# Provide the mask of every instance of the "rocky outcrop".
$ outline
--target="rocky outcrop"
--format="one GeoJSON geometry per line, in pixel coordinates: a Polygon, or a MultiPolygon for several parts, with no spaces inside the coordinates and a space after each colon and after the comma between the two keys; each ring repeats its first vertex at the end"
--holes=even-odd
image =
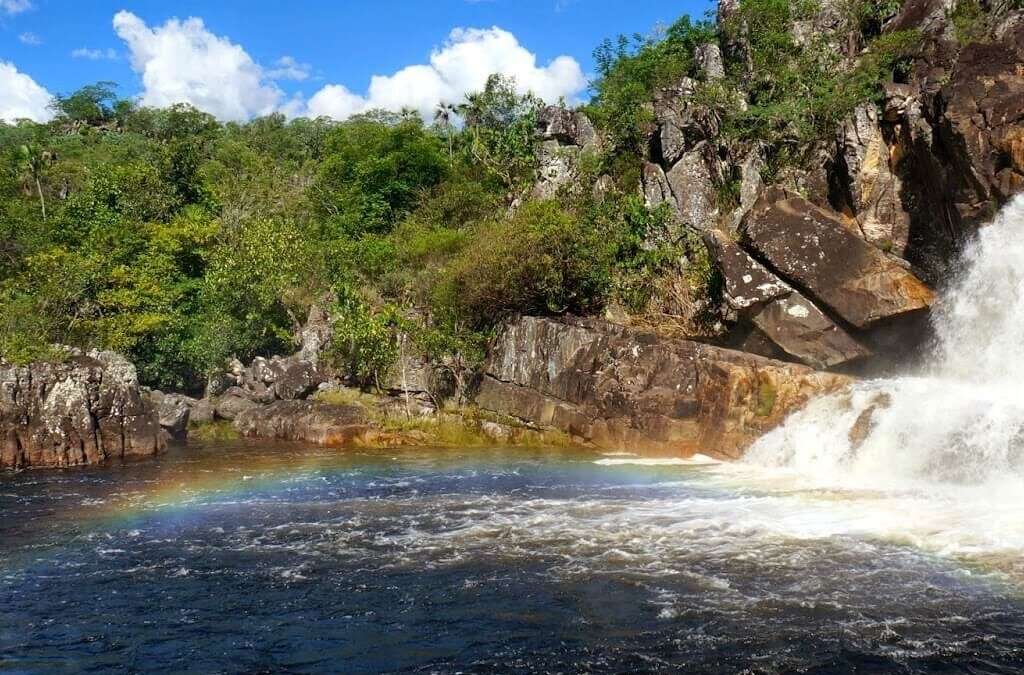
{"type": "Polygon", "coordinates": [[[964,48],[950,80],[942,89],[940,96],[945,105],[940,128],[942,140],[956,165],[952,175],[954,208],[962,223],[978,225],[992,217],[999,205],[1024,188],[1024,58],[1024,25],[1020,25],[998,42],[971,44],[964,48]]]}
{"type": "Polygon", "coordinates": [[[107,460],[156,454],[165,448],[156,410],[140,389],[135,367],[124,358],[111,352],[92,351],[87,354],[75,351],[67,361],[60,363],[39,362],[21,366],[0,363],[0,469],[35,467],[63,467],[99,463],[107,460]]]}
{"type": "Polygon", "coordinates": [[[664,338],[593,320],[525,317],[506,326],[497,338],[475,401],[483,409],[520,419],[538,427],[559,429],[602,448],[687,454],[699,452],[734,457],[752,440],[773,427],[811,397],[846,386],[849,378],[691,341],[664,338]]]}
{"type": "Polygon", "coordinates": [[[803,198],[769,191],[749,213],[743,227],[743,244],[779,275],[824,304],[840,318],[859,329],[864,329],[881,320],[927,309],[934,299],[934,293],[912,273],[853,232],[839,215],[815,206],[803,198]]]}
{"type": "Polygon", "coordinates": [[[536,132],[541,144],[537,152],[538,162],[537,179],[532,191],[532,197],[540,199],[553,198],[561,189],[574,187],[580,159],[583,154],[596,152],[600,142],[597,132],[587,116],[581,112],[573,111],[561,106],[548,106],[540,111],[537,117],[536,132]]]}
{"type": "Polygon", "coordinates": [[[899,159],[899,146],[889,142],[882,128],[874,101],[860,105],[841,131],[841,154],[846,170],[846,178],[843,182],[849,193],[846,198],[863,237],[877,248],[903,256],[909,240],[911,218],[905,207],[902,181],[896,171],[896,165],[899,159]]]}

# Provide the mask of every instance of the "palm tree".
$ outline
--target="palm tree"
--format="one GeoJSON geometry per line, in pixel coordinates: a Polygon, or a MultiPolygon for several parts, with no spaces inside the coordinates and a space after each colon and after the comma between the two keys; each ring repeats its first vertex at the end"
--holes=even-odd
{"type": "Polygon", "coordinates": [[[25,144],[20,147],[18,153],[18,158],[25,180],[34,183],[39,197],[43,220],[47,219],[45,200],[41,185],[42,176],[45,170],[55,160],[55,154],[36,145],[25,144]]]}
{"type": "Polygon", "coordinates": [[[434,118],[435,124],[440,128],[445,130],[447,135],[449,147],[450,159],[453,159],[453,126],[452,117],[457,114],[457,109],[455,105],[450,103],[441,102],[435,111],[434,118]]]}

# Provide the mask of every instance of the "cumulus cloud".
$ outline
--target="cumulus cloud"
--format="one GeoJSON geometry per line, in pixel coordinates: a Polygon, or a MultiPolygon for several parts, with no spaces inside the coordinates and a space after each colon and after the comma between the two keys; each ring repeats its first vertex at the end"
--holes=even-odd
{"type": "Polygon", "coordinates": [[[28,10],[33,8],[32,2],[29,0],[0,0],[0,13],[5,13],[10,15],[14,15],[28,10]]]}
{"type": "Polygon", "coordinates": [[[99,60],[113,60],[117,59],[117,53],[112,47],[105,50],[99,49],[78,48],[71,51],[71,56],[78,59],[99,60]]]}
{"type": "MultiPolygon", "coordinates": [[[[561,98],[575,101],[588,84],[578,61],[563,55],[544,65],[538,65],[536,55],[523,47],[512,33],[497,27],[487,29],[454,29],[445,44],[432,52],[428,64],[409,66],[391,75],[373,76],[366,95],[359,95],[338,84],[328,84],[309,99],[305,114],[343,119],[363,111],[380,108],[396,111],[409,106],[429,119],[439,102],[460,102],[467,93],[482,89],[489,75],[496,73],[514,77],[521,94],[530,91],[548,102],[554,102],[561,98]]],[[[289,112],[295,113],[294,105],[289,112]]]]}
{"type": "Polygon", "coordinates": [[[41,38],[36,34],[32,32],[23,32],[18,37],[19,41],[23,44],[31,46],[38,46],[42,44],[41,38]]]}
{"type": "Polygon", "coordinates": [[[18,71],[13,63],[0,61],[0,119],[12,122],[18,119],[26,118],[38,121],[46,121],[52,117],[52,112],[47,108],[52,98],[50,94],[29,76],[18,71]]]}
{"type": "Polygon", "coordinates": [[[264,115],[276,111],[284,93],[270,80],[262,67],[241,47],[208,31],[200,18],[192,18],[182,21],[171,19],[161,26],[150,28],[140,18],[128,11],[120,11],[113,18],[114,31],[127,45],[133,69],[141,75],[144,88],[139,101],[144,105],[162,107],[185,102],[225,120],[244,120],[256,115],[264,115]]]}
{"type": "MultiPolygon", "coordinates": [[[[306,100],[300,94],[288,99],[275,81],[308,79],[312,68],[290,56],[281,57],[271,68],[261,67],[242,47],[208,31],[200,18],[171,19],[161,26],[151,27],[129,11],[117,12],[113,21],[115,32],[125,42],[133,69],[142,76],[143,88],[140,103],[159,108],[184,101],[225,120],[242,120],[279,111],[291,117],[306,116],[344,119],[367,110],[380,108],[395,111],[410,107],[429,119],[440,102],[460,102],[466,94],[483,88],[490,74],[498,73],[515,78],[521,94],[530,91],[551,103],[562,97],[574,102],[588,84],[578,61],[563,55],[546,64],[538,64],[537,56],[522,46],[513,34],[500,28],[452,30],[446,42],[430,54],[429,63],[408,66],[392,74],[373,76],[365,93],[357,93],[340,84],[327,84],[306,100]]],[[[89,50],[76,50],[76,57],[103,58],[103,54],[89,50]]]]}

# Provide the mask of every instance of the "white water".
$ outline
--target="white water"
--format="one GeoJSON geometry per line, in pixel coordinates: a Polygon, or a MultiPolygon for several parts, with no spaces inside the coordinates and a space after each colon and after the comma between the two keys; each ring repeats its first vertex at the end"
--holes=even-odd
{"type": "Polygon", "coordinates": [[[722,472],[757,483],[765,482],[807,499],[817,490],[835,501],[835,532],[857,531],[907,541],[937,552],[1001,558],[1024,555],[1024,197],[1018,197],[965,249],[960,275],[940,299],[932,315],[937,339],[921,371],[900,377],[858,383],[845,392],[817,399],[755,444],[740,464],[722,472]],[[851,428],[870,415],[863,442],[851,440],[851,428]]]}

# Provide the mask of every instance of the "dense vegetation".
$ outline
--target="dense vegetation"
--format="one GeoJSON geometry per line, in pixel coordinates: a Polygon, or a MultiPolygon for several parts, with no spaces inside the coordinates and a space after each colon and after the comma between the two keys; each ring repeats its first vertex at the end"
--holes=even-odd
{"type": "Polygon", "coordinates": [[[479,358],[488,332],[513,312],[594,314],[612,303],[643,316],[667,277],[684,279],[698,305],[714,284],[698,238],[672,235],[667,210],[648,210],[635,190],[653,92],[696,72],[694,49],[713,40],[745,41],[751,61],[728,59],[725,78],[702,84],[697,97],[720,116],[724,142],[758,139],[776,162],[793,161],[806,143],[828,131],[857,104],[876,95],[880,81],[893,75],[907,56],[912,35],[879,35],[880,21],[894,10],[880,0],[858,4],[847,17],[869,49],[856,63],[813,38],[800,44],[793,36],[792,23],[812,17],[814,5],[780,0],[743,0],[737,14],[721,25],[684,18],[656,37],[612,40],[598,48],[595,99],[586,109],[606,138],[602,155],[583,158],[580,185],[607,173],[616,186],[597,197],[590,189],[564,191],[544,202],[528,198],[535,171],[535,119],[542,102],[515,93],[514,83],[498,76],[458,105],[442,105],[430,125],[413,113],[374,112],[341,122],[268,116],[244,124],[224,123],[185,105],[149,110],[117,97],[113,83],[99,83],[55,99],[52,123],[0,124],[0,354],[13,362],[53,356],[51,344],[113,348],[128,353],[149,385],[196,390],[231,358],[288,352],[311,305],[328,297],[338,325],[331,360],[354,380],[369,387],[379,383],[401,347],[462,364],[479,358]]]}

